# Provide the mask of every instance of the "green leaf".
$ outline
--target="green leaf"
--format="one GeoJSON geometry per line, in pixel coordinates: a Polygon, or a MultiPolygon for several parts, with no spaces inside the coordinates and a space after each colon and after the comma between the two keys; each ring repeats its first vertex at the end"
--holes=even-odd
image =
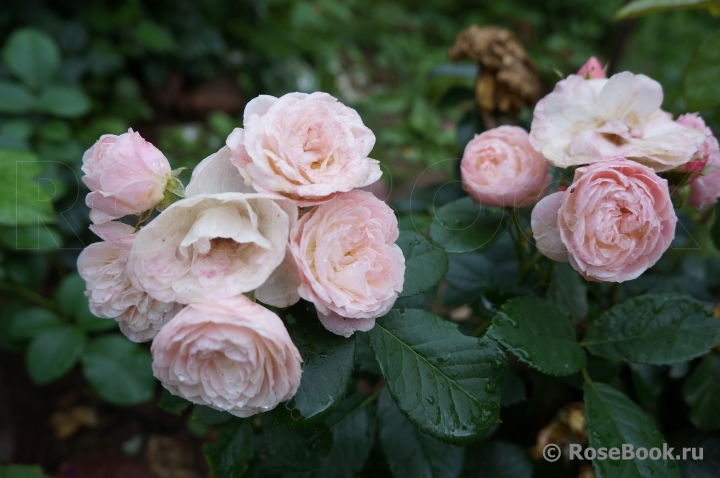
{"type": "Polygon", "coordinates": [[[254,450],[254,440],[252,428],[248,420],[234,419],[220,427],[220,436],[217,442],[205,444],[203,448],[203,453],[211,469],[212,476],[226,478],[237,478],[243,475],[248,469],[247,461],[252,457],[254,450]]]}
{"type": "MultiPolygon", "coordinates": [[[[609,385],[594,382],[584,384],[584,395],[588,428],[589,446],[597,451],[601,448],[609,449],[615,447],[621,450],[623,444],[632,444],[635,449],[644,448],[648,451],[653,448],[658,448],[662,451],[665,440],[655,427],[651,420],[639,407],[623,394],[609,385]]],[[[645,478],[651,476],[655,478],[680,478],[679,468],[673,459],[672,461],[645,459],[614,460],[609,458],[605,460],[592,460],[597,478],[645,478]]]]}
{"type": "Polygon", "coordinates": [[[444,251],[436,245],[416,232],[404,230],[400,232],[400,236],[396,243],[402,250],[405,260],[405,278],[402,293],[398,296],[401,298],[416,295],[431,289],[442,280],[448,269],[448,259],[444,251]]]}
{"type": "Polygon", "coordinates": [[[33,225],[37,227],[39,223],[47,224],[55,222],[55,216],[53,212],[52,202],[46,198],[37,178],[42,173],[42,168],[35,155],[20,151],[0,150],[0,191],[5,191],[0,196],[0,224],[11,226],[33,225]]]}
{"type": "Polygon", "coordinates": [[[36,334],[26,352],[26,366],[31,379],[37,384],[44,384],[56,380],[72,369],[85,346],[86,336],[79,328],[67,325],[61,325],[36,334]]]}
{"type": "Polygon", "coordinates": [[[553,270],[550,285],[547,292],[547,298],[551,302],[559,309],[576,321],[582,320],[587,314],[588,309],[587,296],[587,289],[584,279],[568,263],[556,262],[553,266],[553,270]]]}
{"type": "Polygon", "coordinates": [[[624,301],[608,310],[592,323],[582,343],[592,354],[611,359],[621,359],[635,363],[662,365],[686,361],[704,354],[714,346],[720,337],[720,320],[713,317],[703,304],[688,296],[676,294],[649,294],[624,301]]]}
{"type": "Polygon", "coordinates": [[[425,311],[410,309],[404,312],[393,310],[384,317],[377,319],[375,327],[368,332],[371,346],[386,380],[390,393],[400,409],[410,421],[424,432],[442,440],[457,444],[466,443],[484,435],[498,420],[500,398],[499,389],[504,379],[507,366],[504,353],[490,340],[467,337],[460,333],[456,325],[425,311]]]}
{"type": "Polygon", "coordinates": [[[585,353],[576,341],[574,328],[566,316],[554,306],[545,300],[531,297],[510,299],[498,310],[486,335],[505,347],[522,361],[544,373],[559,376],[565,376],[579,371],[586,364],[585,353]]]}
{"type": "Polygon", "coordinates": [[[16,340],[24,340],[32,338],[42,331],[53,328],[62,324],[62,322],[56,313],[47,309],[36,307],[24,308],[15,313],[10,320],[9,329],[9,333],[12,338],[16,340]]]}
{"type": "Polygon", "coordinates": [[[449,258],[449,267],[445,279],[446,286],[443,292],[443,302],[448,305],[461,305],[471,303],[477,299],[496,277],[493,276],[494,265],[485,255],[478,253],[469,253],[467,254],[452,254],[449,258]]]}
{"type": "Polygon", "coordinates": [[[324,459],[319,467],[302,475],[302,478],[355,478],[360,473],[369,455],[374,442],[375,430],[375,415],[374,406],[368,403],[365,396],[357,392],[342,402],[338,408],[326,422],[333,434],[333,444],[329,455],[324,459]]]}
{"type": "Polygon", "coordinates": [[[353,370],[355,351],[355,338],[345,338],[331,333],[324,328],[318,319],[314,307],[303,300],[290,310],[295,322],[287,324],[287,329],[303,360],[301,383],[295,396],[285,404],[276,408],[274,414],[276,418],[286,424],[295,425],[313,424],[327,417],[345,397],[347,385],[353,370]]]}
{"type": "Polygon", "coordinates": [[[474,203],[471,198],[466,197],[445,205],[438,209],[430,225],[430,237],[449,253],[459,253],[468,252],[484,248],[496,239],[505,225],[502,212],[474,203]]]}
{"type": "Polygon", "coordinates": [[[15,83],[7,81],[0,81],[0,113],[18,114],[27,113],[32,110],[35,104],[35,99],[32,94],[25,86],[15,83]]]}
{"type": "Polygon", "coordinates": [[[42,468],[37,465],[8,465],[10,466],[0,465],[0,478],[47,478],[42,468]]]}
{"type": "Polygon", "coordinates": [[[69,123],[65,121],[52,119],[45,122],[40,129],[40,137],[45,140],[55,142],[65,142],[72,139],[72,131],[69,123]]]}
{"type": "Polygon", "coordinates": [[[720,9],[715,0],[634,0],[625,5],[616,12],[613,19],[618,20],[631,18],[654,13],[674,10],[698,8],[704,8],[717,13],[720,9]]]}
{"type": "Polygon", "coordinates": [[[161,409],[169,413],[173,414],[178,415],[185,410],[192,404],[188,401],[180,396],[174,395],[167,389],[163,389],[158,405],[161,409]]]}
{"type": "Polygon", "coordinates": [[[193,408],[192,416],[207,425],[212,426],[222,424],[234,418],[234,416],[224,411],[218,410],[205,406],[196,404],[193,408]]]}
{"type": "Polygon", "coordinates": [[[278,462],[289,469],[300,471],[306,471],[316,468],[321,464],[323,459],[329,455],[333,444],[333,437],[328,427],[323,423],[308,427],[300,428],[288,427],[276,424],[272,414],[263,414],[263,436],[270,455],[278,462]]]}
{"type": "Polygon", "coordinates": [[[380,394],[378,405],[378,418],[379,438],[382,449],[388,462],[394,478],[457,478],[462,470],[464,449],[438,440],[428,435],[423,433],[405,418],[391,398],[390,394],[386,387],[380,394]]]}
{"type": "Polygon", "coordinates": [[[688,107],[692,112],[720,107],[720,84],[717,80],[720,75],[720,30],[705,40],[695,52],[686,66],[683,86],[684,94],[688,107]]]}
{"type": "Polygon", "coordinates": [[[720,201],[717,201],[714,207],[714,216],[713,222],[710,228],[710,236],[713,243],[716,249],[720,251],[720,201]]]}
{"type": "Polygon", "coordinates": [[[707,354],[683,385],[682,392],[684,399],[690,406],[690,419],[699,429],[708,431],[720,428],[720,391],[720,357],[714,353],[707,354]]]}
{"type": "Polygon", "coordinates": [[[482,441],[469,447],[466,453],[465,476],[501,478],[531,478],[533,474],[533,461],[527,451],[515,444],[503,441],[494,441],[482,441]],[[473,473],[468,473],[469,469],[473,473]]]}
{"type": "Polygon", "coordinates": [[[32,89],[38,89],[48,84],[56,72],[60,62],[60,51],[54,40],[47,35],[33,28],[23,28],[12,33],[6,43],[3,53],[3,57],[10,71],[19,78],[32,89]]]}
{"type": "Polygon", "coordinates": [[[174,50],[177,46],[174,39],[168,30],[151,22],[143,22],[136,27],[135,34],[136,41],[151,51],[160,53],[167,52],[174,50]]]}
{"type": "Polygon", "coordinates": [[[61,283],[55,294],[62,311],[69,316],[75,319],[76,323],[83,329],[89,332],[100,332],[117,328],[117,322],[112,319],[97,318],[90,312],[89,307],[88,299],[84,294],[86,286],[85,282],[77,273],[73,273],[66,276],[61,283]]]}
{"type": "Polygon", "coordinates": [[[82,115],[89,111],[90,107],[90,100],[80,89],[62,86],[51,86],[43,91],[38,100],[37,106],[40,111],[53,115],[61,117],[74,118],[82,115]]]}
{"type": "Polygon", "coordinates": [[[10,248],[18,250],[26,250],[34,252],[45,252],[59,250],[62,246],[63,242],[63,238],[54,228],[42,224],[35,226],[20,226],[12,228],[0,228],[0,241],[5,245],[10,248]]]}
{"type": "Polygon", "coordinates": [[[153,396],[156,383],[151,368],[151,357],[147,350],[128,340],[120,334],[109,334],[93,339],[88,345],[82,359],[84,375],[99,395],[107,402],[117,405],[133,405],[149,401],[153,396]]]}

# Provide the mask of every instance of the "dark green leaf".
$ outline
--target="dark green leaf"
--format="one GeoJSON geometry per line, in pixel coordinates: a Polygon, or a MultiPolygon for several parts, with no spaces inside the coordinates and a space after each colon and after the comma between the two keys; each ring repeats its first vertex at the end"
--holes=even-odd
{"type": "Polygon", "coordinates": [[[220,427],[220,436],[217,442],[205,444],[203,448],[203,453],[210,467],[213,476],[219,478],[237,478],[242,476],[248,469],[247,461],[252,457],[254,450],[254,441],[252,428],[248,420],[234,419],[220,427]]]}
{"type": "Polygon", "coordinates": [[[44,384],[60,378],[74,366],[83,350],[86,340],[85,334],[79,328],[67,325],[61,325],[40,332],[33,338],[26,352],[26,363],[28,372],[33,381],[38,384],[44,384]]]}
{"type": "MultiPolygon", "coordinates": [[[[686,67],[683,88],[688,107],[692,111],[712,109],[720,106],[720,84],[717,80],[720,75],[720,30],[703,42],[692,57],[686,67]]],[[[716,7],[720,12],[720,6],[715,2],[716,7]]]]}
{"type": "Polygon", "coordinates": [[[441,281],[448,269],[448,259],[444,251],[431,241],[414,231],[401,231],[397,244],[402,250],[405,260],[405,277],[402,293],[398,296],[401,298],[416,295],[429,290],[441,281]]]}
{"type": "Polygon", "coordinates": [[[155,381],[151,367],[151,357],[147,350],[117,334],[109,334],[96,338],[89,343],[82,357],[83,369],[86,378],[101,397],[108,402],[117,405],[133,405],[149,401],[154,395],[155,381]]]}
{"type": "Polygon", "coordinates": [[[148,49],[155,52],[166,52],[171,51],[177,47],[174,39],[169,31],[162,27],[153,23],[147,22],[143,22],[136,27],[135,36],[136,41],[148,49]]]}
{"type": "Polygon", "coordinates": [[[571,317],[574,321],[581,321],[587,314],[588,309],[587,296],[587,289],[584,279],[567,263],[557,262],[553,264],[553,270],[550,285],[547,292],[547,298],[551,302],[559,309],[571,317]]]}
{"type": "Polygon", "coordinates": [[[55,312],[50,310],[38,307],[22,309],[15,313],[10,320],[9,329],[9,333],[12,338],[18,340],[30,339],[42,331],[62,325],[62,322],[55,312]]]}
{"type": "Polygon", "coordinates": [[[716,249],[720,251],[720,201],[717,201],[714,207],[714,217],[713,222],[710,228],[710,235],[713,243],[716,249]]]}
{"type": "Polygon", "coordinates": [[[35,99],[32,94],[25,86],[7,81],[0,81],[0,113],[19,114],[26,113],[32,110],[35,104],[35,99]]]}
{"type": "Polygon", "coordinates": [[[89,332],[98,332],[117,328],[117,322],[112,319],[103,319],[95,317],[89,310],[88,298],[84,294],[86,285],[84,280],[76,273],[66,275],[57,290],[55,295],[63,312],[74,319],[80,327],[89,332]]]}
{"type": "MultiPolygon", "coordinates": [[[[603,447],[609,449],[615,447],[621,450],[622,444],[632,444],[636,450],[641,447],[647,450],[654,448],[663,449],[663,443],[667,442],[657,430],[649,417],[634,403],[623,394],[609,385],[594,382],[585,384],[584,389],[585,404],[588,427],[589,446],[597,450],[603,447]]],[[[669,461],[648,459],[642,460],[636,458],[627,460],[593,460],[597,478],[645,478],[651,476],[657,478],[680,478],[679,468],[674,460],[669,461]]]]}
{"type": "Polygon", "coordinates": [[[324,458],[328,456],[333,444],[333,437],[328,427],[323,423],[308,427],[300,428],[288,427],[276,424],[272,414],[263,414],[263,436],[269,452],[276,461],[288,468],[299,471],[307,471],[318,467],[324,458]]]}
{"type": "Polygon", "coordinates": [[[0,478],[47,478],[42,468],[37,465],[8,465],[10,466],[0,465],[0,478]]]}
{"type": "Polygon", "coordinates": [[[300,386],[294,397],[284,405],[280,405],[274,413],[275,417],[286,424],[309,424],[316,423],[329,415],[345,397],[346,389],[353,369],[355,353],[355,337],[345,338],[331,333],[324,328],[318,319],[314,307],[303,301],[291,309],[294,322],[287,325],[287,329],[303,360],[302,367],[303,371],[300,386]]]}
{"type": "Polygon", "coordinates": [[[626,19],[654,13],[674,10],[698,8],[703,8],[718,12],[720,8],[715,0],[633,0],[622,7],[615,13],[614,18],[616,20],[626,19]]]}
{"type": "Polygon", "coordinates": [[[163,389],[158,405],[161,409],[169,413],[178,415],[189,407],[192,403],[179,396],[174,395],[169,391],[167,389],[163,389]]]}
{"type": "Polygon", "coordinates": [[[430,225],[430,237],[449,253],[463,253],[478,250],[488,245],[495,240],[504,227],[503,212],[473,203],[472,198],[466,197],[445,205],[438,209],[430,225]]]}
{"type": "Polygon", "coordinates": [[[495,281],[494,270],[494,265],[485,255],[478,253],[470,253],[466,254],[450,254],[449,259],[449,268],[445,278],[446,286],[443,293],[443,302],[449,305],[460,305],[470,303],[477,299],[483,290],[488,287],[490,283],[495,281]]]}
{"type": "Polygon", "coordinates": [[[0,228],[0,239],[7,247],[18,250],[23,250],[35,252],[46,252],[61,249],[63,242],[62,236],[53,228],[42,224],[35,226],[23,226],[4,228],[0,228]]]}
{"type": "Polygon", "coordinates": [[[38,89],[48,84],[58,68],[60,60],[59,48],[53,39],[47,35],[33,28],[23,28],[12,33],[6,43],[3,53],[3,57],[10,71],[33,89],[38,89]]]}
{"type": "Polygon", "coordinates": [[[388,390],[384,389],[379,398],[378,407],[378,423],[380,443],[395,478],[454,478],[458,476],[462,468],[463,458],[463,448],[442,442],[421,432],[403,416],[392,399],[388,390]]]}
{"type": "Polygon", "coordinates": [[[660,365],[681,362],[700,356],[710,350],[717,342],[720,337],[720,321],[707,311],[704,305],[688,296],[673,294],[649,294],[624,301],[605,312],[590,326],[583,342],[591,353],[607,358],[625,360],[629,362],[660,365]]]}
{"type": "Polygon", "coordinates": [[[567,316],[546,300],[528,297],[511,299],[498,310],[486,335],[505,347],[522,361],[544,373],[559,376],[569,375],[578,371],[585,365],[585,353],[575,340],[575,331],[567,316]]]}
{"type": "Polygon", "coordinates": [[[486,338],[478,339],[461,335],[456,325],[425,311],[411,309],[404,312],[393,310],[384,317],[377,319],[375,327],[368,332],[372,349],[379,363],[391,394],[401,410],[412,423],[423,431],[439,439],[458,444],[466,443],[484,435],[498,420],[500,396],[499,389],[504,379],[507,367],[505,355],[493,342],[486,338]]]}
{"type": "Polygon", "coordinates": [[[11,226],[31,225],[36,227],[40,224],[47,224],[56,222],[52,205],[41,188],[37,177],[41,174],[42,168],[35,155],[29,153],[18,151],[0,150],[0,191],[5,191],[0,196],[0,224],[11,226]]]}
{"type": "Polygon", "coordinates": [[[510,406],[526,400],[527,399],[525,385],[519,376],[510,368],[506,379],[503,384],[501,399],[501,406],[504,407],[510,406]]]}
{"type": "Polygon", "coordinates": [[[303,478],[353,478],[358,475],[367,459],[374,441],[375,423],[374,405],[368,404],[365,398],[362,394],[357,393],[343,401],[337,409],[326,422],[333,435],[333,445],[329,455],[324,459],[318,468],[302,475],[303,478]]]}
{"type": "Polygon", "coordinates": [[[366,332],[358,331],[355,333],[356,343],[355,368],[358,371],[365,372],[380,376],[382,373],[370,346],[369,339],[366,332]]]}
{"type": "Polygon", "coordinates": [[[516,444],[496,440],[492,441],[482,441],[469,447],[466,453],[465,471],[464,476],[495,478],[531,478],[533,474],[533,462],[528,452],[516,444]]]}
{"type": "Polygon", "coordinates": [[[720,357],[714,353],[706,355],[684,384],[682,390],[684,399],[690,406],[690,419],[700,430],[712,430],[720,428],[720,384],[720,357]]]}
{"type": "Polygon", "coordinates": [[[61,86],[51,86],[43,91],[38,100],[38,110],[52,115],[71,118],[81,116],[89,110],[90,106],[90,99],[79,89],[61,86]]]}
{"type": "Polygon", "coordinates": [[[193,408],[193,416],[206,425],[212,426],[221,424],[233,419],[233,416],[227,412],[196,404],[193,408]]]}

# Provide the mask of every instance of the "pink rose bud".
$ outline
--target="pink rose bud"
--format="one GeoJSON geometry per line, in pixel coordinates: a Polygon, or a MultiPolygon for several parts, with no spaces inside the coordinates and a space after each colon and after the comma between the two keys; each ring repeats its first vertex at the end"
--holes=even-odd
{"type": "Polygon", "coordinates": [[[299,270],[301,282],[298,292],[301,297],[315,304],[320,320],[327,329],[336,334],[348,337],[358,330],[366,331],[372,328],[376,318],[383,315],[390,310],[403,287],[405,268],[404,257],[399,247],[394,243],[399,236],[397,220],[392,209],[369,192],[356,190],[336,196],[333,200],[319,206],[302,216],[291,233],[290,248],[299,270]]]}
{"type": "Polygon", "coordinates": [[[690,197],[688,202],[691,207],[699,209],[706,205],[714,204],[720,196],[720,146],[712,131],[698,114],[690,113],[678,117],[677,123],[694,129],[702,133],[707,137],[695,154],[692,160],[679,169],[684,172],[694,173],[690,180],[690,197]]]}
{"type": "Polygon", "coordinates": [[[155,338],[151,348],[154,374],[169,391],[190,401],[230,413],[239,417],[246,417],[272,409],[295,394],[301,381],[301,357],[280,318],[272,312],[242,295],[237,297],[209,302],[193,303],[184,308],[155,338]]]}
{"type": "Polygon", "coordinates": [[[555,261],[569,260],[570,264],[588,280],[618,282],[634,279],[658,261],[673,239],[677,220],[669,194],[667,181],[657,176],[652,169],[633,161],[620,158],[576,169],[574,182],[567,191],[555,193],[545,198],[536,205],[532,215],[532,229],[539,251],[555,261]]]}
{"type": "Polygon", "coordinates": [[[131,341],[142,342],[153,339],[154,335],[183,307],[175,303],[165,303],[152,299],[144,291],[133,286],[126,272],[127,259],[134,240],[133,227],[117,222],[110,222],[95,226],[90,226],[91,230],[106,241],[91,244],[82,251],[77,262],[79,274],[86,282],[86,295],[89,300],[89,307],[92,313],[98,317],[115,319],[119,324],[120,329],[131,341]]]}
{"type": "Polygon", "coordinates": [[[199,194],[174,203],[139,231],[128,260],[128,272],[134,284],[158,300],[186,304],[194,301],[227,298],[258,289],[284,260],[289,232],[297,217],[297,208],[289,201],[272,195],[231,193],[199,194]]]}
{"type": "Polygon", "coordinates": [[[244,177],[248,185],[258,192],[279,194],[294,201],[299,207],[319,204],[330,199],[336,194],[372,184],[382,176],[378,161],[367,157],[375,144],[375,136],[363,123],[356,111],[344,105],[328,94],[319,92],[314,94],[290,93],[279,98],[263,95],[251,100],[245,108],[244,117],[244,129],[237,129],[227,138],[227,144],[233,153],[233,161],[244,177]]]}
{"type": "Polygon", "coordinates": [[[164,192],[172,174],[169,163],[160,151],[134,131],[119,135],[103,135],[83,156],[82,171],[86,174],[81,178],[91,192],[86,198],[86,205],[91,208],[90,217],[94,223],[101,224],[127,215],[136,214],[151,209],[163,200],[164,192]]]}
{"type": "Polygon", "coordinates": [[[577,75],[583,77],[587,79],[602,79],[606,78],[606,76],[602,65],[596,57],[590,57],[582,67],[578,71],[577,75]]]}
{"type": "Polygon", "coordinates": [[[521,207],[533,205],[541,198],[551,179],[548,161],[531,146],[528,133],[523,128],[512,126],[503,126],[483,132],[469,142],[465,149],[461,163],[461,171],[463,187],[476,202],[489,206],[504,206],[521,207]]]}

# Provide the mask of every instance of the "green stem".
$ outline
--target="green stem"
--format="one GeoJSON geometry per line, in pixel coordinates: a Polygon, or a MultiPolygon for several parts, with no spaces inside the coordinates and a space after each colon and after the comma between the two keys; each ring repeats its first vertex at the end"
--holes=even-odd
{"type": "Polygon", "coordinates": [[[490,326],[492,324],[492,320],[485,320],[485,321],[472,331],[470,335],[473,337],[481,337],[484,333],[490,326]]]}
{"type": "Polygon", "coordinates": [[[353,414],[360,410],[377,399],[381,392],[384,386],[381,386],[372,394],[368,397],[356,407],[349,413],[337,422],[331,427],[331,430],[336,428],[353,414]]]}
{"type": "Polygon", "coordinates": [[[61,314],[63,313],[59,305],[53,300],[45,297],[33,291],[26,289],[23,287],[16,284],[0,282],[0,290],[6,292],[16,295],[28,301],[57,312],[61,314]]]}
{"type": "Polygon", "coordinates": [[[583,377],[586,383],[592,383],[592,380],[589,375],[587,371],[586,367],[583,367],[582,372],[583,377]]]}

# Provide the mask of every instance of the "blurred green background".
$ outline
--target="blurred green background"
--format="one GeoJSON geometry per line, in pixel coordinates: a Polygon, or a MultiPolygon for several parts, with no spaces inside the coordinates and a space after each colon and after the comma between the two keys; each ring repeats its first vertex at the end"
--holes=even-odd
{"type": "MultiPolygon", "coordinates": [[[[629,70],[651,76],[665,86],[665,108],[677,115],[687,110],[682,92],[683,72],[694,51],[720,25],[720,20],[704,10],[669,12],[614,23],[611,18],[623,0],[492,0],[483,2],[464,0],[290,0],[244,1],[240,0],[84,2],[70,1],[5,0],[0,8],[0,288],[0,344],[7,364],[0,376],[0,408],[19,415],[25,426],[43,428],[14,434],[8,445],[0,439],[0,462],[40,463],[51,470],[72,455],[73,446],[57,445],[47,425],[47,416],[59,407],[54,399],[88,381],[103,404],[134,405],[149,402],[156,394],[154,380],[147,375],[149,355],[145,346],[116,342],[115,323],[90,316],[74,265],[81,248],[97,239],[87,230],[89,218],[79,177],[82,154],[102,134],[136,130],[164,152],[174,168],[191,167],[220,148],[234,127],[241,126],[244,104],[259,94],[281,95],[293,91],[326,91],[356,109],[378,138],[372,156],[382,161],[392,199],[406,198],[418,177],[430,166],[424,182],[443,182],[454,175],[453,158],[459,158],[466,141],[482,128],[473,97],[475,66],[448,68],[447,50],[458,33],[471,24],[502,26],[515,32],[537,65],[547,93],[561,74],[574,73],[591,54],[608,63],[610,72],[629,70]],[[106,377],[128,372],[128,380],[119,385],[106,377]],[[65,376],[58,386],[36,390],[33,384],[50,384],[65,376]],[[124,354],[131,357],[119,365],[106,358],[124,354]],[[24,403],[40,403],[23,412],[24,403]],[[77,363],[88,364],[79,375],[77,363]],[[25,326],[13,319],[23,316],[25,326]]],[[[705,118],[717,130],[720,120],[717,110],[705,118]]],[[[530,109],[520,113],[519,122],[527,127],[532,114],[530,109]]],[[[193,436],[204,436],[206,429],[189,426],[193,436]]]]}

